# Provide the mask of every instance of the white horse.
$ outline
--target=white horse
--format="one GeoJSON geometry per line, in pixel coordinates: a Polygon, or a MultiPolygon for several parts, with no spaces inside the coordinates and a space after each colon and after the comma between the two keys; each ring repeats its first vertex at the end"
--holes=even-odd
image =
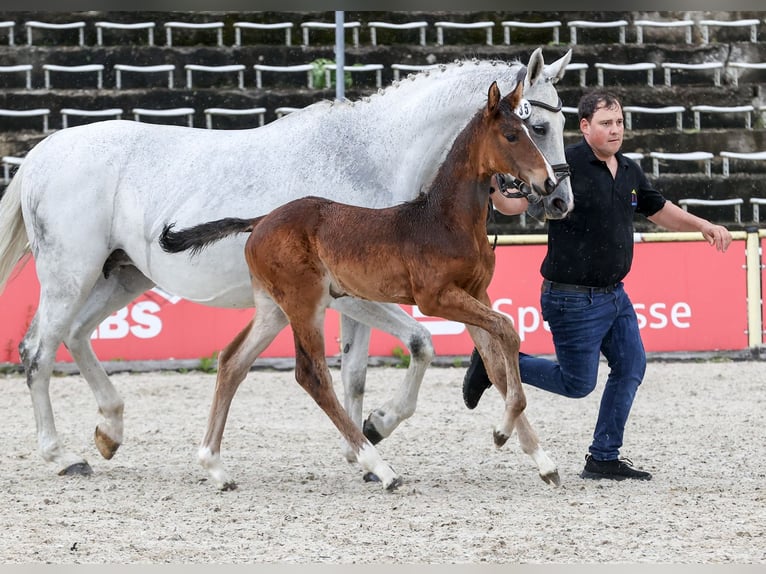
{"type": "MultiPolygon", "coordinates": [[[[429,183],[454,140],[486,98],[486,86],[496,79],[504,93],[511,89],[523,64],[465,60],[412,76],[357,102],[318,102],[270,124],[250,130],[218,131],[113,120],[61,130],[43,140],[29,152],[0,202],[0,292],[19,261],[31,252],[40,284],[39,306],[20,347],[35,414],[39,452],[61,474],[91,474],[91,467],[82,456],[66,448],[57,434],[48,388],[58,346],[64,342],[94,394],[102,419],[95,428],[95,442],[102,456],[110,460],[123,441],[123,402],[93,351],[89,336],[103,319],[155,285],[189,300],[212,306],[235,308],[253,307],[253,294],[243,252],[245,237],[227,238],[193,259],[166,254],[156,241],[167,220],[186,227],[233,213],[264,214],[298,196],[311,194],[366,207],[384,207],[410,200],[429,183]]],[[[331,305],[342,314],[342,372],[346,407],[353,421],[377,442],[413,413],[422,378],[434,355],[429,331],[396,305],[374,303],[343,296],[331,305]],[[412,360],[397,395],[362,421],[362,405],[371,325],[394,335],[408,347],[412,360]]],[[[565,166],[561,102],[554,85],[563,75],[572,50],[547,67],[538,47],[527,65],[524,92],[531,105],[527,126],[550,163],[565,166]]],[[[544,200],[547,218],[563,218],[573,207],[570,183],[565,176],[557,190],[544,200]]]]}

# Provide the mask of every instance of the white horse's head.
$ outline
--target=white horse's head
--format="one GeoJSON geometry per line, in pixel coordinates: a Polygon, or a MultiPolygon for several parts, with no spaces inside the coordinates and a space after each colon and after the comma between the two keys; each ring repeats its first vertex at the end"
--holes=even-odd
{"type": "Polygon", "coordinates": [[[565,119],[562,111],[562,102],[554,86],[563,76],[572,55],[571,49],[563,56],[551,64],[546,66],[542,55],[542,48],[537,48],[530,57],[524,82],[525,107],[520,110],[535,142],[554,169],[558,184],[554,192],[542,198],[533,194],[529,196],[530,205],[527,212],[531,216],[539,220],[564,218],[574,207],[573,195],[565,156],[563,139],[565,119]]]}

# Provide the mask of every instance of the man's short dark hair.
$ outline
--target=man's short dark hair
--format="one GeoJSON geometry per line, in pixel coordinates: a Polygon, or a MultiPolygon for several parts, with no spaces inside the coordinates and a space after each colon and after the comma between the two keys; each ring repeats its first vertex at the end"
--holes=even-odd
{"type": "Polygon", "coordinates": [[[578,106],[578,121],[584,118],[590,121],[593,115],[600,107],[604,107],[608,109],[622,105],[616,95],[606,90],[593,90],[583,95],[580,100],[578,106]]]}

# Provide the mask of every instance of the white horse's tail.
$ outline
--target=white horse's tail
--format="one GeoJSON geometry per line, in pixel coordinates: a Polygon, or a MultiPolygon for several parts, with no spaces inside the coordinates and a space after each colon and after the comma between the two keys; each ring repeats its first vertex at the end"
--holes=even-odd
{"type": "Polygon", "coordinates": [[[21,180],[23,169],[22,163],[0,200],[0,292],[1,294],[13,270],[18,262],[31,253],[21,207],[21,180]]]}

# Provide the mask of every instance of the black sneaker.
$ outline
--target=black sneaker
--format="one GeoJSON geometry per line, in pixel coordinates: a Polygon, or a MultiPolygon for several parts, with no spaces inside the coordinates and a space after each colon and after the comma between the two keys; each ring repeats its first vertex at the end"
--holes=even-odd
{"type": "Polygon", "coordinates": [[[594,479],[603,479],[622,480],[626,479],[647,480],[651,480],[652,476],[650,473],[633,468],[633,464],[630,460],[626,458],[603,461],[599,461],[592,458],[592,455],[587,454],[585,467],[580,476],[581,478],[594,479]]]}
{"type": "Polygon", "coordinates": [[[470,359],[470,363],[463,381],[463,400],[468,409],[474,409],[477,405],[484,391],[492,386],[492,384],[488,377],[484,364],[476,348],[474,348],[470,359]]]}

